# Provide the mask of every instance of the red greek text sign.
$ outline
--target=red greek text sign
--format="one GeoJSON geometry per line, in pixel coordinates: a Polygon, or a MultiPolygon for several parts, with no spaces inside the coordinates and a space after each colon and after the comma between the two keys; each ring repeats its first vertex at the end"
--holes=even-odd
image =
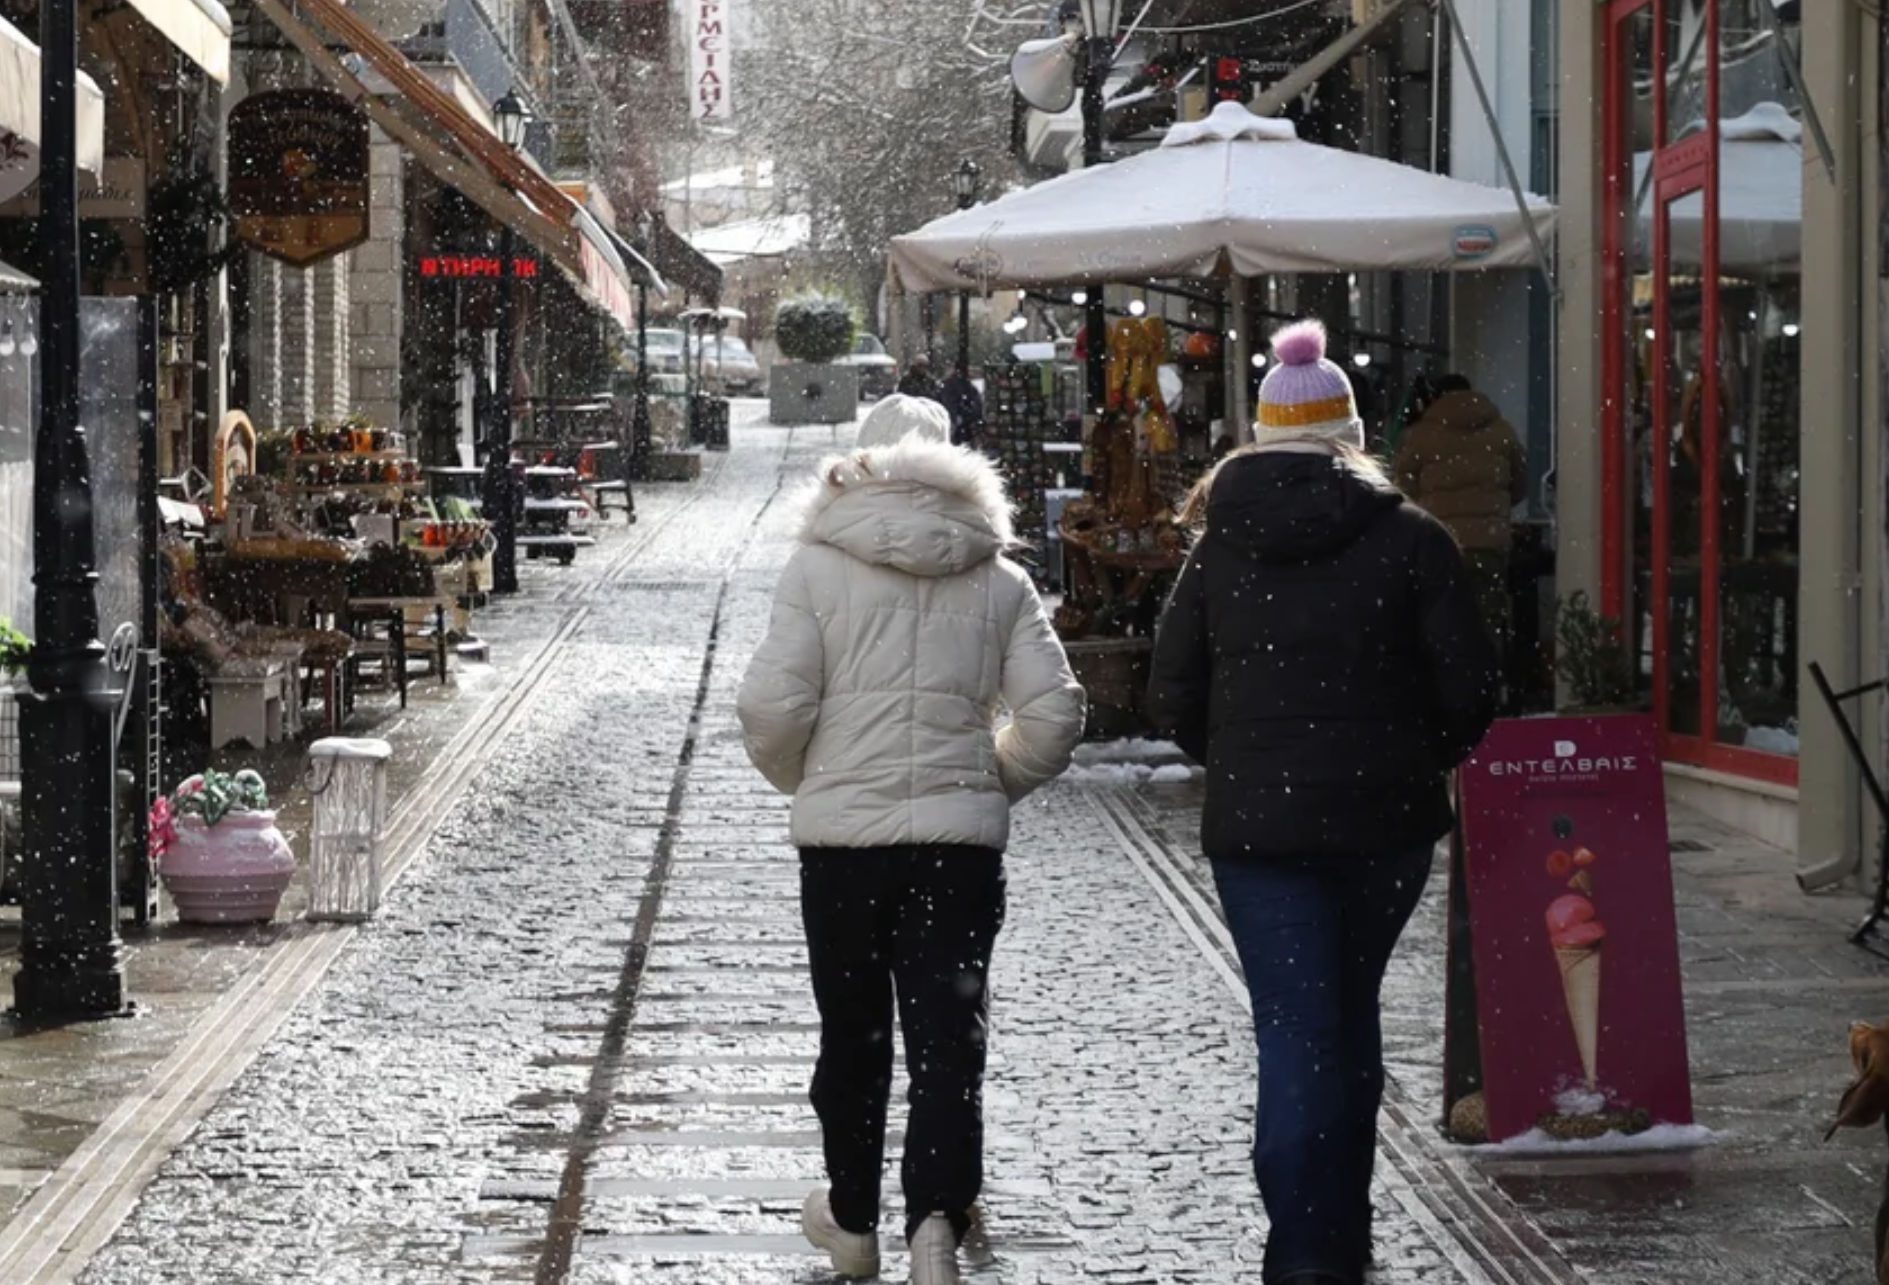
{"type": "MultiPolygon", "coordinates": [[[[504,262],[499,256],[457,254],[453,255],[425,255],[419,259],[419,274],[424,278],[475,279],[498,279],[502,274],[504,262]]],[[[512,263],[512,276],[522,279],[536,278],[539,274],[538,261],[527,258],[515,258],[512,263]]]]}
{"type": "Polygon", "coordinates": [[[1492,1140],[1523,1134],[1554,1116],[1630,1116],[1641,1113],[1652,1123],[1691,1124],[1692,1104],[1663,780],[1656,728],[1650,717],[1514,719],[1498,723],[1461,773],[1462,820],[1485,1098],[1492,1140]]]}
{"type": "Polygon", "coordinates": [[[722,121],[732,116],[733,103],[730,53],[733,0],[691,0],[686,7],[690,17],[690,90],[692,119],[705,121],[722,121]]]}

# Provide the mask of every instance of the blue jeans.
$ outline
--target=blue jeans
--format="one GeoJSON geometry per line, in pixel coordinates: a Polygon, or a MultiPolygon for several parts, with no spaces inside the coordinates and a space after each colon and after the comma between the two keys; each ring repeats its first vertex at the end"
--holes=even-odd
{"type": "Polygon", "coordinates": [[[1251,994],[1260,1065],[1254,1167],[1270,1226],[1263,1273],[1268,1284],[1320,1272],[1347,1283],[1360,1280],[1370,1257],[1370,1189],[1374,1167],[1376,1120],[1384,1083],[1378,996],[1388,960],[1424,889],[1434,853],[1428,845],[1420,850],[1375,856],[1217,860],[1212,864],[1218,891],[1251,994]]]}

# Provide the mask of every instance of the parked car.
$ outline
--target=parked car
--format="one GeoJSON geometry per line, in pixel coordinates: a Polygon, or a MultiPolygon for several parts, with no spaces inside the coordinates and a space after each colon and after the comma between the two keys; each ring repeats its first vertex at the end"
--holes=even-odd
{"type": "Polygon", "coordinates": [[[857,334],[852,353],[838,359],[837,364],[848,365],[858,369],[861,400],[878,400],[896,391],[899,375],[898,364],[888,353],[880,338],[869,333],[857,334]]]}
{"type": "Polygon", "coordinates": [[[702,368],[704,379],[712,386],[719,385],[724,392],[743,395],[758,395],[763,389],[763,372],[755,355],[741,339],[733,336],[723,336],[718,339],[711,337],[700,340],[703,355],[702,368]]]}
{"type": "MultiPolygon", "coordinates": [[[[646,331],[646,342],[651,375],[680,374],[684,372],[684,336],[681,330],[652,328],[646,331]]],[[[633,343],[629,352],[633,361],[635,351],[633,343]]]]}

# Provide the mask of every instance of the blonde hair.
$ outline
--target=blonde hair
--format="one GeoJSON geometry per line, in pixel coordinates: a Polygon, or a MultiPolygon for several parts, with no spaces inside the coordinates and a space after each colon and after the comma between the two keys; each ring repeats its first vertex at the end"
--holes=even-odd
{"type": "MultiPolygon", "coordinates": [[[[1180,525],[1198,532],[1204,529],[1211,492],[1221,470],[1233,461],[1269,452],[1278,453],[1276,446],[1250,443],[1233,450],[1216,463],[1190,488],[1176,517],[1180,525]]],[[[1318,446],[1333,459],[1334,463],[1366,482],[1387,489],[1392,485],[1381,461],[1347,442],[1318,442],[1318,446]]]]}

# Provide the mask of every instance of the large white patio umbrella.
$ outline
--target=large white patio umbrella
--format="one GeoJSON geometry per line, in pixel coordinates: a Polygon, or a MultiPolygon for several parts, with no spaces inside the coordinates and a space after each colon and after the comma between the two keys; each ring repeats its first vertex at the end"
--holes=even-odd
{"type": "Polygon", "coordinates": [[[1113,163],[1068,174],[936,220],[891,242],[890,262],[907,291],[1014,288],[1187,277],[1394,270],[1446,271],[1530,266],[1538,260],[1528,224],[1545,244],[1555,215],[1547,201],[1527,196],[1525,216],[1514,194],[1357,153],[1298,140],[1291,122],[1254,115],[1239,103],[1225,102],[1205,120],[1174,126],[1157,148],[1113,163]]]}
{"type": "MultiPolygon", "coordinates": [[[[40,49],[16,27],[0,18],[0,201],[10,200],[31,185],[39,173],[40,115],[40,49]]],[[[76,96],[78,168],[96,177],[102,172],[104,148],[104,100],[99,87],[89,75],[79,73],[76,96]]]]}

